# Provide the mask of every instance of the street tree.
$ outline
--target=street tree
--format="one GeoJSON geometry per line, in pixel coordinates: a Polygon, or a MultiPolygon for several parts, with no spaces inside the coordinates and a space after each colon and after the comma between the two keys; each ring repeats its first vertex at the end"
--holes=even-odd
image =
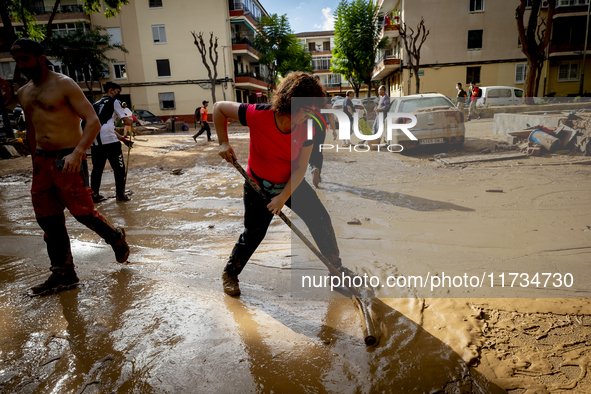
{"type": "Polygon", "coordinates": [[[520,0],[520,3],[516,10],[515,15],[522,52],[526,55],[527,61],[526,71],[523,90],[522,104],[533,104],[533,99],[537,94],[542,69],[545,58],[545,52],[550,42],[553,18],[556,2],[555,0],[548,0],[548,11],[545,19],[540,14],[542,0],[530,0],[531,6],[527,26],[526,28],[524,25],[525,14],[528,0],[520,0]]]}
{"type": "MultiPolygon", "coordinates": [[[[431,31],[425,28],[424,20],[421,16],[420,22],[418,23],[416,32],[404,22],[401,23],[399,31],[400,37],[402,38],[407,56],[407,61],[408,65],[415,77],[416,94],[420,93],[420,79],[419,75],[420,61],[420,54],[422,46],[430,32],[431,31]]],[[[411,93],[410,73],[409,73],[408,94],[409,96],[411,93]]]]}
{"type": "Polygon", "coordinates": [[[371,0],[341,0],[335,12],[335,30],[333,54],[333,65],[331,71],[343,75],[352,85],[358,97],[361,83],[366,84],[371,91],[372,72],[376,66],[375,62],[378,51],[386,47],[388,41],[387,37],[379,38],[381,30],[379,26],[380,8],[377,3],[371,0]]]}
{"type": "Polygon", "coordinates": [[[263,16],[257,19],[257,33],[253,41],[254,48],[258,51],[260,55],[259,64],[266,66],[268,71],[266,79],[269,95],[273,90],[274,86],[276,85],[278,76],[286,76],[289,72],[296,71],[312,72],[313,70],[311,54],[305,51],[303,47],[293,33],[286,15],[281,15],[274,14],[267,16],[263,16]]]}
{"type": "Polygon", "coordinates": [[[191,32],[194,38],[194,43],[200,53],[202,62],[207,70],[211,86],[212,102],[212,106],[216,101],[216,92],[217,66],[219,57],[218,50],[218,37],[216,36],[214,41],[213,32],[210,32],[209,45],[207,48],[201,31],[197,35],[195,32],[191,32]],[[208,59],[208,54],[209,56],[209,62],[208,59]]]}
{"type": "Polygon", "coordinates": [[[107,64],[116,60],[107,56],[107,53],[112,50],[120,50],[128,54],[128,52],[123,45],[110,43],[108,34],[103,34],[107,29],[100,27],[96,27],[89,29],[78,27],[76,30],[67,34],[61,34],[55,35],[51,41],[47,44],[47,55],[59,59],[63,65],[67,66],[70,76],[76,79],[76,74],[82,75],[85,83],[94,101],[94,93],[93,86],[95,81],[99,81],[101,73],[108,67],[107,64]]]}
{"type": "MultiPolygon", "coordinates": [[[[17,22],[23,22],[23,31],[20,36],[27,37],[39,41],[43,41],[44,45],[51,39],[52,33],[53,22],[61,4],[61,0],[56,0],[51,11],[47,24],[38,24],[37,19],[33,11],[38,1],[32,0],[0,0],[0,18],[3,24],[4,34],[3,36],[7,38],[8,47],[17,37],[13,26],[11,17],[17,22]]],[[[88,13],[103,13],[108,18],[116,16],[121,10],[122,6],[128,4],[130,0],[83,0],[83,9],[88,13]]]]}

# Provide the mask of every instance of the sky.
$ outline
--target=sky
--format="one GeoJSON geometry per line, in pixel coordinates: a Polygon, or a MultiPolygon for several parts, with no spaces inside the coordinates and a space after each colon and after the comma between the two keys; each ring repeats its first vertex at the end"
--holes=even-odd
{"type": "Polygon", "coordinates": [[[334,30],[334,12],[339,3],[339,0],[296,0],[292,1],[272,0],[259,0],[262,5],[269,14],[279,14],[277,15],[287,14],[292,30],[297,33],[313,31],[334,30]]]}

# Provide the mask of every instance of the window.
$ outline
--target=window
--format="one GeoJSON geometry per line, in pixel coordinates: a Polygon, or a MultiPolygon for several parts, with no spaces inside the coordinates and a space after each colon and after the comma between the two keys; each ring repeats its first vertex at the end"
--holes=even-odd
{"type": "Polygon", "coordinates": [[[566,6],[586,5],[588,4],[589,0],[559,0],[556,5],[557,7],[566,6]]]}
{"type": "Polygon", "coordinates": [[[107,28],[107,33],[109,37],[109,44],[114,45],[122,45],[122,41],[121,30],[120,28],[107,28]]]}
{"type": "Polygon", "coordinates": [[[6,80],[13,79],[14,77],[14,71],[16,66],[16,62],[12,61],[8,62],[6,62],[0,63],[0,77],[6,80]]]}
{"type": "Polygon", "coordinates": [[[170,92],[171,93],[159,93],[158,96],[159,94],[160,109],[164,110],[171,109],[175,109],[174,93],[170,92]]]}
{"type": "Polygon", "coordinates": [[[329,51],[331,50],[330,45],[330,41],[326,42],[323,42],[323,51],[329,51]]]}
{"type": "Polygon", "coordinates": [[[523,95],[523,90],[519,89],[514,89],[514,93],[515,97],[521,98],[523,95]]]}
{"type": "Polygon", "coordinates": [[[308,44],[308,48],[309,52],[314,52],[315,50],[315,43],[313,42],[309,42],[308,44]]]}
{"type": "Polygon", "coordinates": [[[159,44],[166,43],[165,25],[152,25],[153,41],[155,44],[159,44]]]}
{"type": "Polygon", "coordinates": [[[565,62],[559,65],[558,82],[579,81],[579,62],[574,62],[565,62]]]}
{"type": "Polygon", "coordinates": [[[527,63],[517,63],[515,69],[515,84],[520,84],[524,83],[526,72],[527,63]]]}
{"type": "Polygon", "coordinates": [[[158,77],[170,77],[171,75],[169,60],[168,59],[164,59],[162,60],[156,60],[157,64],[157,69],[158,77]]]}
{"type": "Polygon", "coordinates": [[[113,66],[114,71],[115,79],[123,79],[127,78],[127,74],[126,70],[125,63],[114,63],[113,66]]]}
{"type": "Polygon", "coordinates": [[[149,0],[149,8],[162,8],[162,0],[149,0]]]}
{"type": "Polygon", "coordinates": [[[481,67],[479,66],[477,67],[467,67],[467,72],[466,85],[468,85],[473,81],[477,83],[478,85],[480,82],[480,77],[481,67]]]}
{"type": "Polygon", "coordinates": [[[314,70],[329,70],[331,65],[331,58],[329,57],[320,57],[316,58],[313,58],[312,63],[314,70]]]}
{"type": "Polygon", "coordinates": [[[469,31],[468,32],[468,49],[471,50],[482,49],[483,31],[484,30],[471,30],[469,31]]]}
{"type": "Polygon", "coordinates": [[[483,12],[484,10],[484,0],[470,0],[470,12],[483,12]]]}

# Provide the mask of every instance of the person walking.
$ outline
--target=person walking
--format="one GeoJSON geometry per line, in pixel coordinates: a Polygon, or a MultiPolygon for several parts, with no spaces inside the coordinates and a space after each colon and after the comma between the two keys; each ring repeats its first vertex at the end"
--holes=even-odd
{"type": "Polygon", "coordinates": [[[203,100],[202,105],[200,112],[200,128],[199,132],[194,135],[193,136],[194,141],[196,142],[196,138],[206,131],[207,133],[207,141],[212,141],[211,134],[210,126],[208,125],[207,118],[207,109],[209,101],[205,100],[203,100]]]}
{"type": "Polygon", "coordinates": [[[93,192],[92,199],[96,203],[106,200],[103,196],[99,194],[103,172],[107,159],[112,168],[114,174],[116,189],[116,199],[119,203],[131,200],[125,193],[125,163],[121,147],[121,140],[131,149],[133,143],[118,133],[115,128],[115,122],[117,118],[121,119],[125,125],[131,125],[132,121],[124,111],[119,101],[115,98],[121,91],[121,86],[116,83],[110,81],[105,84],[106,95],[92,105],[99,119],[101,126],[100,131],[91,147],[91,153],[93,168],[91,174],[91,187],[93,192]]]}
{"type": "Polygon", "coordinates": [[[383,85],[381,85],[378,90],[378,93],[380,97],[377,107],[373,110],[376,112],[376,118],[373,125],[372,129],[372,133],[375,135],[377,133],[379,126],[379,114],[387,112],[390,106],[390,97],[386,93],[386,87],[383,85]]]}
{"type": "MultiPolygon", "coordinates": [[[[133,121],[133,116],[132,112],[128,107],[126,102],[122,102],[121,105],[122,108],[127,117],[133,121]]],[[[124,128],[123,137],[127,137],[127,133],[129,132],[129,135],[135,137],[135,133],[134,135],[131,130],[132,126],[131,124],[125,124],[124,128]]]]}
{"type": "Polygon", "coordinates": [[[480,94],[480,90],[476,85],[475,81],[471,81],[473,82],[470,82],[470,89],[469,87],[470,95],[470,102],[469,111],[467,119],[467,122],[471,120],[472,116],[478,114],[478,118],[476,119],[481,119],[481,116],[479,111],[477,108],[477,101],[480,94]]]}
{"type": "Polygon", "coordinates": [[[27,140],[33,160],[32,202],[37,222],[43,231],[52,273],[46,281],[31,288],[33,294],[45,294],[74,287],[79,281],[76,272],[65,222],[64,209],[68,209],[75,219],[97,233],[111,246],[119,263],[127,261],[130,251],[123,228],[117,228],[95,209],[88,184],[88,169],[85,153],[101,128],[97,115],[79,87],[71,78],[48,69],[49,62],[40,43],[26,38],[22,38],[15,41],[11,47],[10,52],[20,70],[30,81],[18,90],[18,98],[26,114],[27,130],[27,140]],[[81,118],[87,124],[83,132],[80,126],[81,118]]]}
{"type": "MultiPolygon", "coordinates": [[[[319,187],[319,183],[322,181],[321,174],[323,163],[323,154],[319,145],[324,144],[326,137],[326,129],[314,122],[314,127],[315,129],[313,141],[314,141],[313,148],[310,156],[309,163],[312,170],[312,174],[313,178],[312,181],[315,187],[319,187]]],[[[334,114],[322,114],[325,123],[331,127],[332,131],[333,140],[337,140],[337,135],[334,118],[334,114]]],[[[331,98],[327,93],[326,100],[325,109],[332,109],[331,98]]]]}
{"type": "MultiPolygon", "coordinates": [[[[350,121],[350,135],[353,134],[353,123],[354,119],[353,116],[355,112],[355,108],[352,100],[355,94],[353,90],[349,90],[346,94],[346,97],[343,102],[342,107],[343,112],[347,115],[350,121]]],[[[343,146],[350,146],[350,139],[346,139],[348,140],[343,140],[343,146]]]]}
{"type": "Polygon", "coordinates": [[[325,90],[315,76],[302,72],[292,72],[286,76],[277,88],[270,105],[240,103],[223,101],[214,103],[213,118],[219,140],[219,156],[231,163],[238,158],[228,140],[227,127],[228,119],[238,120],[250,130],[250,144],[247,172],[264,191],[270,201],[263,199],[246,181],[244,185],[244,230],[234,247],[222,274],[223,288],[225,293],[231,296],[237,296],[241,293],[238,277],[250,258],[264,238],[273,216],[279,214],[283,206],[287,205],[304,221],[323,255],[344,275],[353,276],[352,272],[342,265],[336,238],[329,214],[312,188],[304,179],[314,140],[307,139],[307,127],[306,122],[310,117],[309,113],[325,106],[325,90]],[[310,97],[305,106],[296,107],[292,102],[293,97],[310,97]]]}
{"type": "Polygon", "coordinates": [[[463,88],[461,83],[458,82],[456,85],[457,93],[457,103],[456,105],[459,110],[463,113],[464,113],[465,102],[467,97],[467,93],[466,92],[463,88]]]}

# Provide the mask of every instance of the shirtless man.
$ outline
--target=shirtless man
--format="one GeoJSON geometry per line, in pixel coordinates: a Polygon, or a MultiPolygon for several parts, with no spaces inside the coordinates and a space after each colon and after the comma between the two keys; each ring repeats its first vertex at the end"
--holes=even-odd
{"type": "Polygon", "coordinates": [[[123,229],[117,229],[94,208],[88,181],[88,171],[85,153],[100,130],[100,124],[93,108],[76,83],[67,76],[50,71],[47,66],[49,62],[40,43],[22,37],[14,42],[10,51],[19,68],[30,81],[18,91],[19,100],[25,113],[28,127],[27,136],[33,159],[32,201],[37,221],[43,231],[51,266],[52,274],[45,282],[32,288],[33,294],[44,294],[74,287],[79,282],[74,267],[69,238],[65,224],[64,208],[68,209],[77,220],[97,233],[113,248],[117,261],[122,264],[128,259],[129,249],[123,229]],[[80,118],[87,123],[83,133],[80,127],[80,118]]]}

